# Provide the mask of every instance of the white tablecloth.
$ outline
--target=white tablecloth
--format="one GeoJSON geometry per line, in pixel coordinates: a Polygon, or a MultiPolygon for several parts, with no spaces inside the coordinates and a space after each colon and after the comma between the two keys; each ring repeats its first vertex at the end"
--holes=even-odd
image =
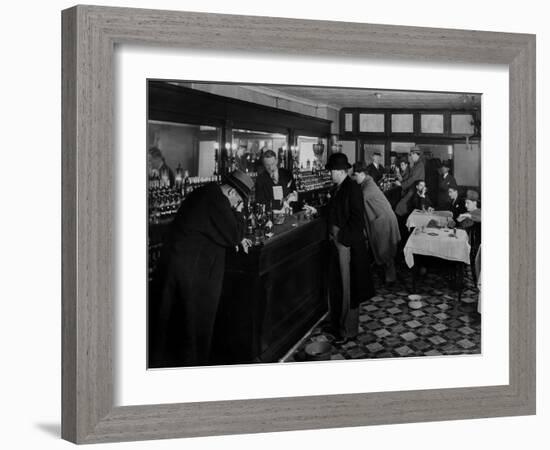
{"type": "Polygon", "coordinates": [[[460,261],[470,265],[470,245],[468,241],[468,236],[465,230],[459,229],[456,230],[456,237],[452,237],[452,230],[448,230],[431,228],[427,228],[422,233],[418,227],[411,234],[405,246],[404,251],[405,261],[409,268],[414,267],[414,254],[432,256],[453,261],[460,261]]]}
{"type": "Polygon", "coordinates": [[[415,209],[409,216],[407,220],[406,225],[408,229],[425,226],[433,219],[439,226],[445,226],[448,219],[452,218],[452,213],[449,211],[435,211],[431,213],[424,212],[420,210],[415,209]]]}

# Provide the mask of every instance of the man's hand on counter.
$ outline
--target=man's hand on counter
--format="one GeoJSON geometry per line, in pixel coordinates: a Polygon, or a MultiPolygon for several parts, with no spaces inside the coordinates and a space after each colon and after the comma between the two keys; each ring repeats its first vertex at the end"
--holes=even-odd
{"type": "Polygon", "coordinates": [[[313,216],[317,214],[317,210],[315,207],[305,204],[303,208],[303,209],[306,213],[306,215],[311,216],[313,216]]]}

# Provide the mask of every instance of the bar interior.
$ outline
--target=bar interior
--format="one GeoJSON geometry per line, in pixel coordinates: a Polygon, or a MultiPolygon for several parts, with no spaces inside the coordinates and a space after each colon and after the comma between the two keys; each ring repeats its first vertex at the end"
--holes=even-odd
{"type": "MultiPolygon", "coordinates": [[[[443,93],[293,86],[228,84],[149,80],[147,129],[148,281],[148,368],[215,365],[473,354],[481,351],[480,279],[481,217],[481,95],[469,93],[443,93]],[[216,261],[198,265],[192,276],[181,277],[176,273],[191,267],[185,258],[197,250],[181,243],[203,240],[211,226],[225,238],[232,222],[205,225],[203,230],[189,231],[193,200],[212,183],[221,188],[237,186],[242,199],[235,213],[242,222],[237,245],[222,244],[221,271],[217,277],[216,261]],[[353,267],[353,245],[351,274],[345,279],[336,243],[340,234],[331,234],[331,213],[340,185],[328,167],[344,168],[364,201],[361,216],[367,260],[359,273],[353,267]],[[357,294],[358,277],[370,282],[368,295],[357,294]],[[334,318],[335,313],[345,322],[343,334],[334,318]],[[351,277],[351,295],[345,293],[351,277]],[[356,318],[342,318],[351,311],[356,318]],[[162,349],[171,347],[168,357],[162,349]],[[335,296],[334,288],[345,294],[335,296]]],[[[203,204],[196,216],[208,214],[203,204]]]]}

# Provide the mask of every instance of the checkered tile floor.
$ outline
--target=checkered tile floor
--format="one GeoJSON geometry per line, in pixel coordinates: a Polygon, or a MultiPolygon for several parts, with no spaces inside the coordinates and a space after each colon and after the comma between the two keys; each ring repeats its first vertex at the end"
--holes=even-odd
{"type": "Polygon", "coordinates": [[[377,295],[360,305],[360,326],[357,338],[342,345],[336,345],[332,335],[323,332],[320,327],[315,328],[285,361],[292,362],[311,360],[332,360],[446,355],[477,354],[481,353],[481,321],[477,309],[478,293],[471,280],[469,268],[464,271],[465,284],[459,304],[456,291],[451,288],[448,280],[451,266],[439,260],[426,259],[427,273],[418,279],[416,293],[422,296],[423,306],[419,309],[411,309],[408,305],[412,287],[412,277],[410,272],[404,265],[399,267],[399,279],[394,285],[384,286],[379,278],[375,277],[377,295]],[[313,342],[328,342],[331,349],[324,354],[311,358],[305,351],[305,346],[313,342]]]}

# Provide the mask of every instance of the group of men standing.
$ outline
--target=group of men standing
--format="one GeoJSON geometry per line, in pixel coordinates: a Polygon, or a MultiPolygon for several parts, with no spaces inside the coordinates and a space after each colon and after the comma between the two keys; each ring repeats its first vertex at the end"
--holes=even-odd
{"type": "MultiPolygon", "coordinates": [[[[385,283],[392,283],[396,280],[395,259],[402,237],[406,237],[402,224],[413,209],[433,210],[433,205],[428,195],[425,180],[425,169],[420,148],[414,146],[410,153],[410,161],[401,161],[398,167],[396,155],[392,155],[390,169],[396,176],[403,195],[394,210],[377,183],[386,171],[380,162],[380,154],[375,154],[370,165],[360,162],[350,165],[345,154],[338,153],[331,155],[326,168],[331,171],[332,179],[336,186],[334,193],[329,203],[328,220],[331,244],[330,287],[330,318],[325,330],[336,336],[337,344],[354,338],[358,331],[358,308],[360,303],[372,297],[374,293],[369,253],[376,265],[383,268],[385,283]]],[[[440,169],[437,198],[438,209],[452,211],[454,219],[460,227],[466,228],[480,221],[479,194],[471,189],[467,191],[465,200],[459,199],[457,182],[450,173],[450,165],[445,160],[440,169]]]]}

